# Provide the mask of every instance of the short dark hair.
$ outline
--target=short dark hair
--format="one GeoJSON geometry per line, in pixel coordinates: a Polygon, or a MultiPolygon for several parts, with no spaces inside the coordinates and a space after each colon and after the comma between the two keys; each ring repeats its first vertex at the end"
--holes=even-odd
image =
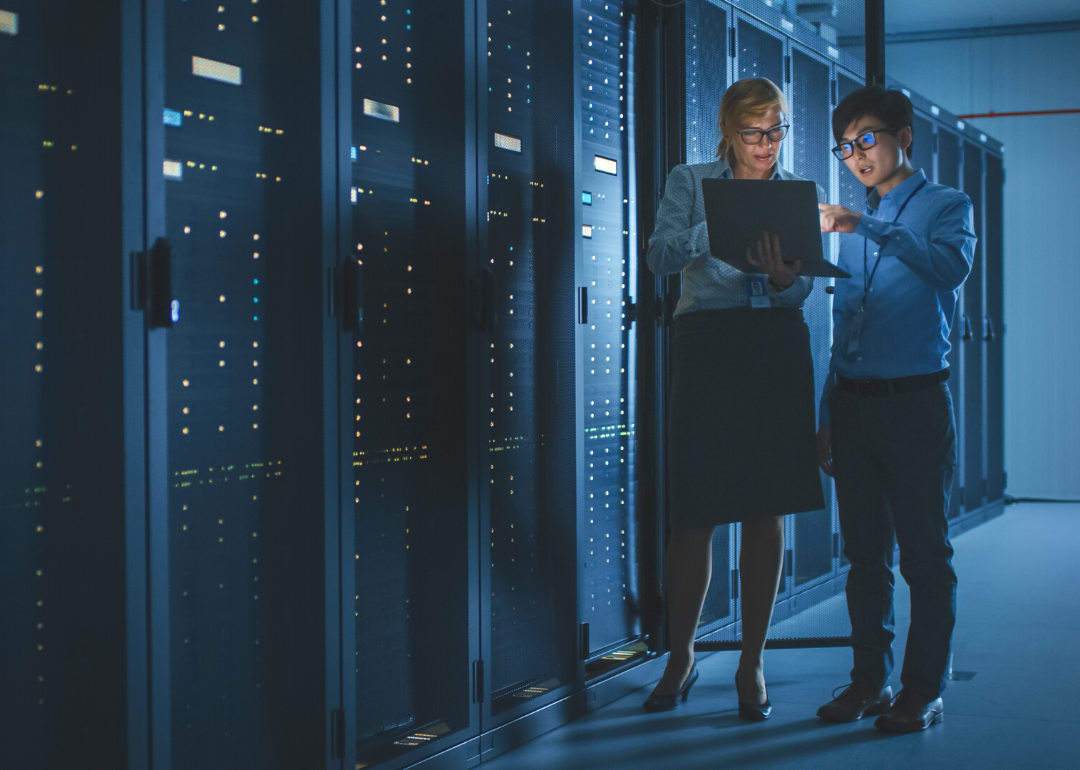
{"type": "MultiPolygon", "coordinates": [[[[909,98],[899,90],[887,89],[877,86],[866,86],[851,93],[838,104],[832,115],[832,127],[835,141],[839,144],[842,140],[845,129],[853,122],[867,116],[871,116],[881,120],[885,127],[894,132],[906,127],[911,127],[913,132],[913,105],[909,98]]],[[[911,158],[912,146],[908,146],[906,155],[911,158]]]]}

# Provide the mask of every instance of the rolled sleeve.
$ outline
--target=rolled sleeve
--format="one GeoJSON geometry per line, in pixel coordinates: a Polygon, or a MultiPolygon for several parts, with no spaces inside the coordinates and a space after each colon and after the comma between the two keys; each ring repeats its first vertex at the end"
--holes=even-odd
{"type": "Polygon", "coordinates": [[[938,290],[953,291],[962,284],[970,272],[973,263],[976,238],[973,228],[973,209],[969,198],[965,196],[943,209],[932,225],[928,237],[923,237],[904,224],[892,223],[864,214],[855,231],[856,235],[862,236],[878,245],[882,257],[894,257],[900,260],[925,282],[938,290]]]}

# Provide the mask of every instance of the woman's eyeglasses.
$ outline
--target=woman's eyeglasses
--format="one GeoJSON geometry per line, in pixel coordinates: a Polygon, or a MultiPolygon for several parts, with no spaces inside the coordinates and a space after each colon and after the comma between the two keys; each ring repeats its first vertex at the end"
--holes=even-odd
{"type": "Polygon", "coordinates": [[[881,128],[870,131],[861,134],[851,142],[844,142],[831,149],[832,152],[837,159],[844,160],[852,156],[854,152],[854,148],[857,147],[861,150],[866,151],[877,144],[875,134],[881,132],[891,133],[892,129],[884,128],[881,128]]]}
{"type": "Polygon", "coordinates": [[[785,124],[767,130],[757,129],[749,129],[738,131],[743,142],[748,145],[757,145],[761,143],[766,136],[768,136],[769,141],[774,143],[782,140],[786,135],[790,127],[789,125],[785,124]]]}

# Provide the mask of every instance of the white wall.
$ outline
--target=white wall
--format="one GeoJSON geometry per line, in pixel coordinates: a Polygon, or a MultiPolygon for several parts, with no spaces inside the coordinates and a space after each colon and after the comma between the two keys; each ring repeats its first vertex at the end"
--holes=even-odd
{"type": "MultiPolygon", "coordinates": [[[[1004,229],[1005,323],[1005,464],[1008,475],[1008,495],[1080,499],[1080,114],[1053,116],[1009,117],[970,121],[984,132],[1003,142],[1006,174],[1004,229]]],[[[1080,32],[1059,33],[889,45],[886,52],[887,74],[956,114],[1067,109],[1080,109],[1080,32]]]]}

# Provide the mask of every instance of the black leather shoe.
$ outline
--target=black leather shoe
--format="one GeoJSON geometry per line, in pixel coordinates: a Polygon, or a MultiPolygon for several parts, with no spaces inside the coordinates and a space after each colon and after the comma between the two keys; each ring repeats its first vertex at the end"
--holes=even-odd
{"type": "Polygon", "coordinates": [[[738,700],[738,714],[740,718],[746,721],[757,722],[763,721],[771,715],[772,708],[766,692],[766,702],[763,704],[752,703],[743,701],[739,693],[738,682],[738,678],[736,675],[736,689],[738,700]]]}
{"type": "Polygon", "coordinates": [[[679,691],[670,695],[658,695],[654,693],[643,703],[645,709],[652,712],[669,711],[677,708],[679,697],[684,702],[688,700],[690,690],[700,676],[695,662],[691,670],[679,691]]]}
{"type": "Polygon", "coordinates": [[[817,716],[827,721],[841,723],[853,722],[865,717],[880,715],[887,713],[892,702],[892,689],[888,686],[881,690],[877,690],[852,683],[840,695],[818,709],[817,716]]]}
{"type": "Polygon", "coordinates": [[[887,713],[878,717],[874,726],[884,731],[896,733],[908,733],[919,732],[943,721],[943,700],[939,697],[929,702],[903,689],[887,713]]]}

